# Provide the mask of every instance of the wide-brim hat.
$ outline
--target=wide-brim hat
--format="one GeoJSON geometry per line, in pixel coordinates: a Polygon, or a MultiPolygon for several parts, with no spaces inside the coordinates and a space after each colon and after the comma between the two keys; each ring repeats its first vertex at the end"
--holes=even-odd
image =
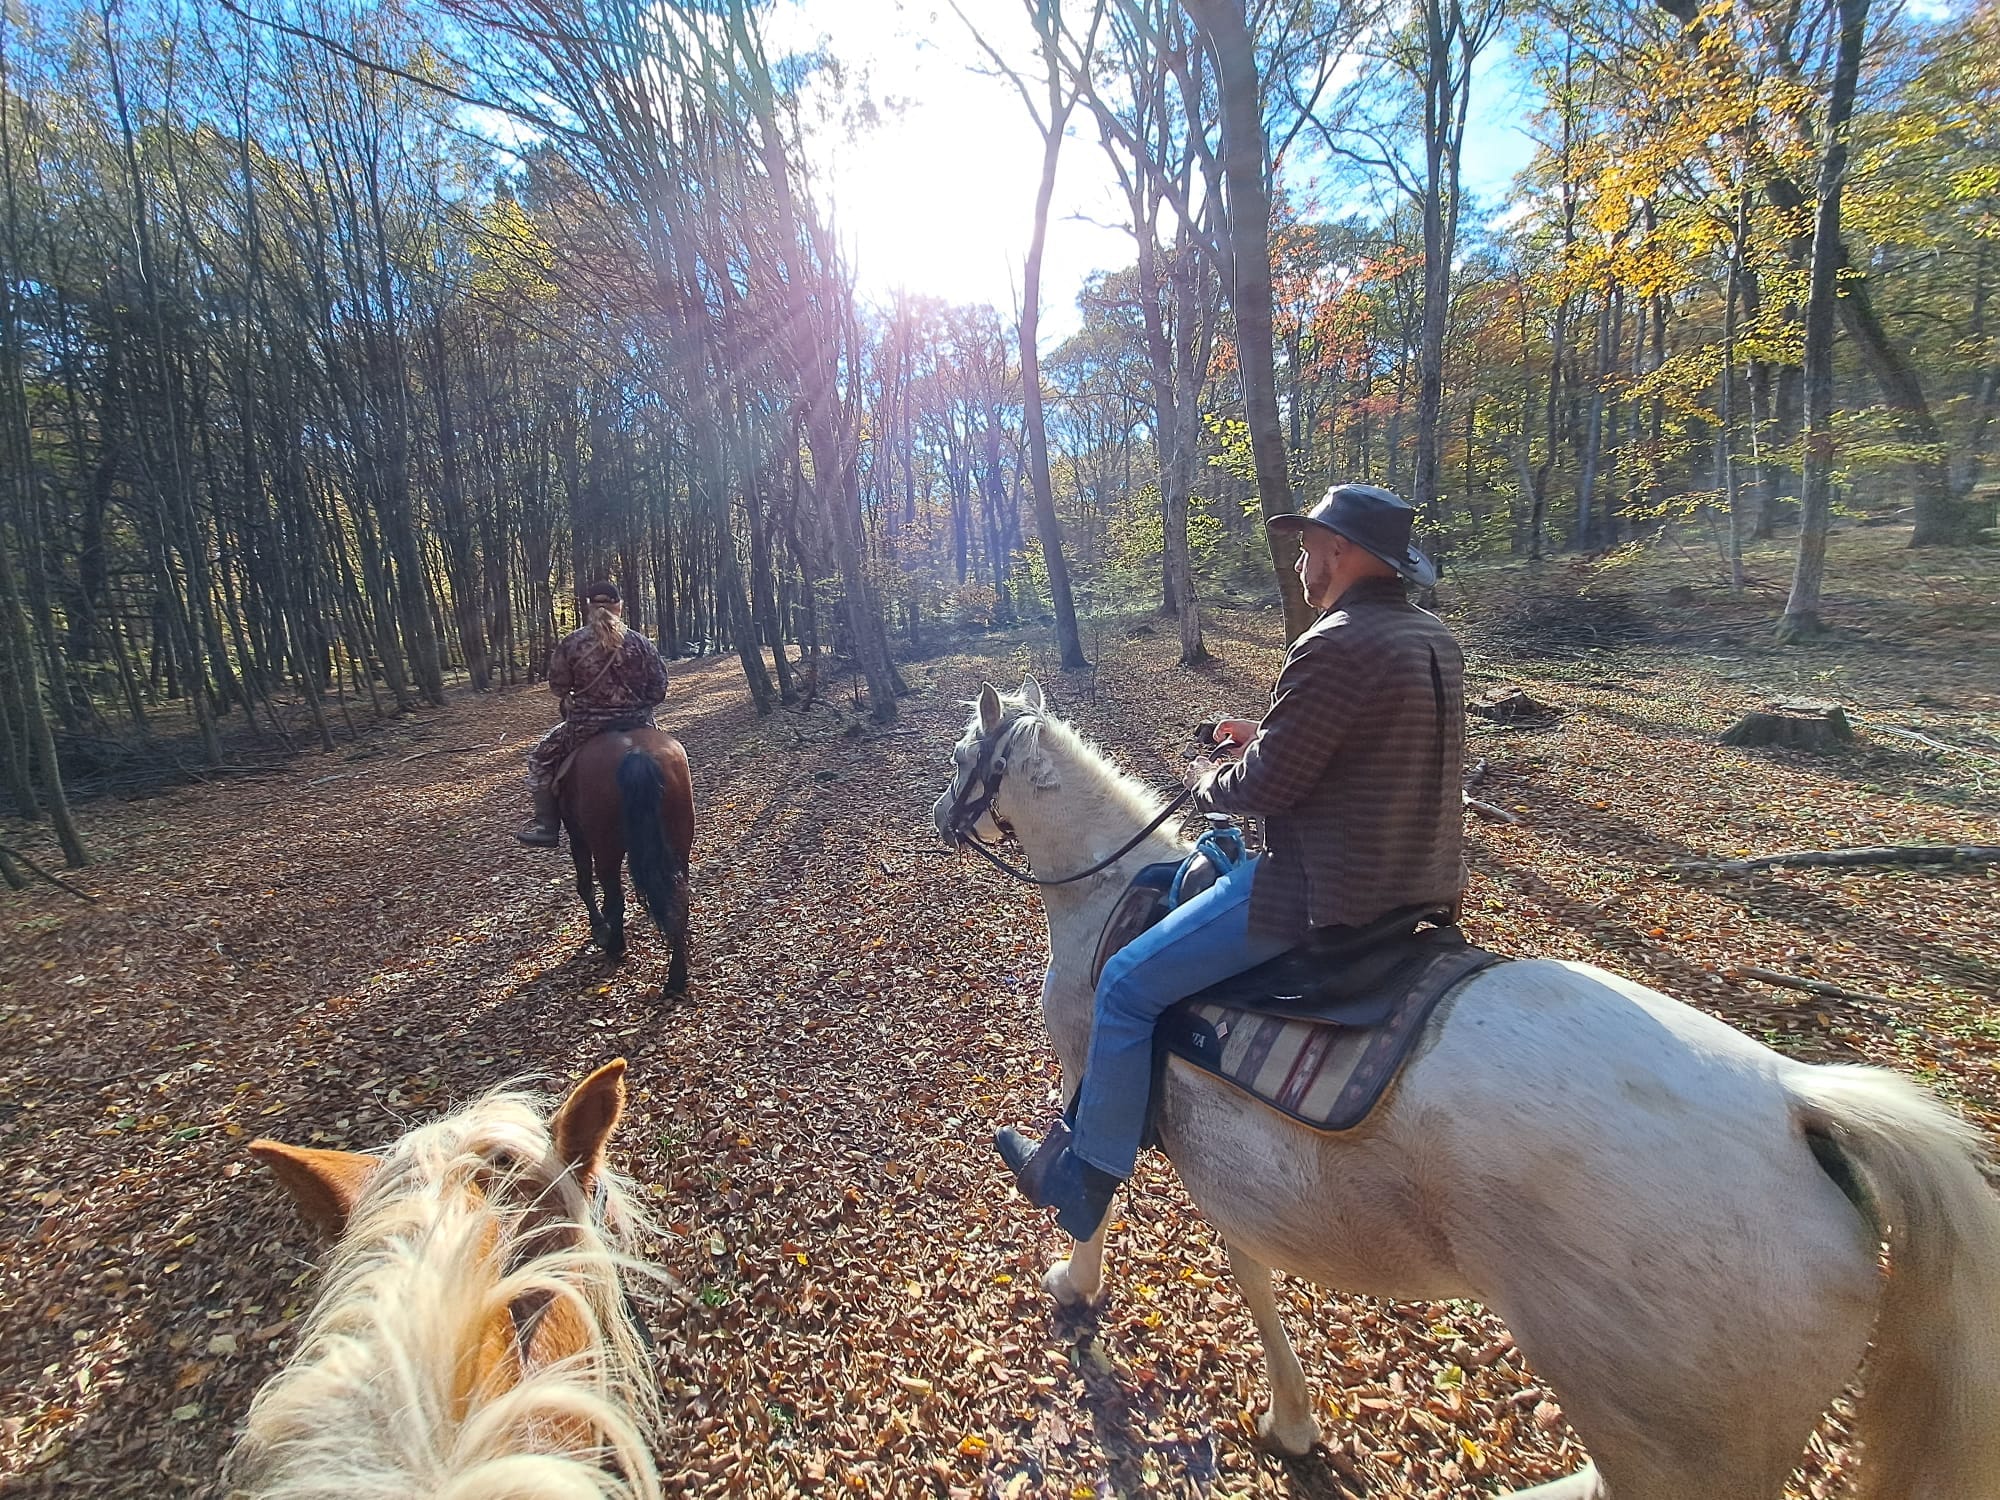
{"type": "Polygon", "coordinates": [[[1311,525],[1326,529],[1351,541],[1393,568],[1399,575],[1423,589],[1435,586],[1439,575],[1434,562],[1410,541],[1416,510],[1389,490],[1370,485],[1349,483],[1331,487],[1322,499],[1307,511],[1278,516],[1266,522],[1272,532],[1300,532],[1311,525]]]}

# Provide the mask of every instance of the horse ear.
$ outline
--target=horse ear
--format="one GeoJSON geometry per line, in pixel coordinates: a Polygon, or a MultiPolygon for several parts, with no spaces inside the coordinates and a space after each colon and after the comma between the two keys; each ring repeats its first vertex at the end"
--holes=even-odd
{"type": "Polygon", "coordinates": [[[1035,676],[1031,673],[1024,676],[1019,695],[1031,711],[1042,712],[1045,708],[1045,698],[1042,688],[1035,676]]]}
{"type": "Polygon", "coordinates": [[[575,1171],[579,1181],[588,1181],[602,1163],[605,1146],[622,1113],[625,1101],[626,1059],[617,1058],[597,1069],[574,1088],[551,1120],[551,1132],[559,1158],[575,1171]]]}
{"type": "Polygon", "coordinates": [[[252,1141],[247,1149],[253,1157],[269,1168],[292,1198],[302,1217],[336,1239],[343,1231],[353,1208],[381,1163],[380,1158],[360,1153],[295,1147],[268,1138],[252,1141]]]}
{"type": "Polygon", "coordinates": [[[991,683],[983,683],[979,696],[978,707],[982,733],[991,734],[1001,725],[1003,715],[998,693],[991,683]]]}

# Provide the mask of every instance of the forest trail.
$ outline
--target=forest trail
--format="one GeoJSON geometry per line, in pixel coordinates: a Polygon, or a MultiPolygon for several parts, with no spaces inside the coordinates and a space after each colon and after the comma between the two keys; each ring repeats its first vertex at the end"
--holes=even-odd
{"type": "MultiPolygon", "coordinates": [[[[101,901],[87,907],[45,886],[0,906],[0,1150],[4,1150],[0,1476],[20,1495],[206,1494],[252,1392],[285,1355],[291,1322],[315,1295],[317,1246],[242,1148],[255,1135],[364,1150],[506,1078],[563,1082],[614,1054],[629,1057],[635,1098],[613,1156],[652,1199],[674,1292],[654,1320],[673,1427],[659,1457],[673,1493],[1162,1494],[1441,1495],[1552,1476],[1580,1458],[1558,1412],[1491,1320],[1468,1304],[1385,1305],[1289,1284],[1292,1328],[1336,1445],[1332,1458],[1287,1465],[1257,1454],[1245,1425],[1264,1388],[1249,1323],[1225,1278],[1220,1248],[1155,1157],[1122,1210],[1108,1307],[1096,1325],[1054,1321],[1036,1283],[1058,1236],[999,1185],[991,1129],[1049,1117],[1055,1074],[1036,1008],[1045,936],[1034,896],[941,849],[927,822],[972,692],[1036,669],[1062,712],[1162,787],[1196,718],[1262,703],[1280,646],[1262,613],[1217,611],[1210,636],[1226,664],[1189,673],[1173,666],[1170,633],[1105,636],[1095,681],[1049,673],[1041,641],[913,662],[899,725],[850,737],[830,708],[755,718],[732,658],[677,664],[665,721],[686,743],[698,795],[691,1000],[658,1006],[666,948],[641,917],[622,969],[590,952],[566,854],[520,848],[521,757],[551,711],[541,690],[467,696],[273,778],[82,810],[99,864],[73,877],[101,901]]],[[[1844,842],[1991,841],[1994,805],[1941,799],[1937,758],[1897,745],[1826,763],[1716,747],[1712,735],[1757,688],[1744,672],[1681,653],[1522,664],[1473,645],[1473,690],[1515,681],[1568,710],[1556,724],[1512,731],[1478,723],[1468,759],[1490,762],[1484,795],[1517,811],[1519,826],[1472,824],[1472,934],[1507,951],[1591,958],[1704,1005],[1800,1057],[1889,1061],[1927,1079],[1989,1125],[2000,1116],[2000,1028],[1979,1007],[2000,972],[1996,871],[1776,871],[1751,879],[1661,877],[1672,859],[1844,842]],[[1881,997],[1890,1008],[1774,991],[1727,978],[1730,962],[1808,974],[1881,997]]],[[[1827,1493],[1830,1447],[1817,1441],[1800,1494],[1827,1493]]]]}

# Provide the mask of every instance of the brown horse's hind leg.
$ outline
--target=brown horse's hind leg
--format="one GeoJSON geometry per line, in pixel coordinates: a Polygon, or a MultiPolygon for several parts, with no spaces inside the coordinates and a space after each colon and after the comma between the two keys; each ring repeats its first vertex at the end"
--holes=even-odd
{"type": "Polygon", "coordinates": [[[600,862],[596,873],[604,893],[604,918],[599,940],[607,955],[615,962],[621,962],[625,956],[625,931],[624,926],[625,898],[621,872],[617,863],[611,863],[608,867],[600,862]]]}
{"type": "Polygon", "coordinates": [[[684,904],[681,924],[670,937],[671,955],[669,972],[662,994],[661,999],[677,998],[686,994],[688,982],[687,945],[687,922],[684,904]]]}
{"type": "Polygon", "coordinates": [[[592,860],[588,846],[578,835],[573,826],[570,832],[569,845],[574,867],[576,889],[588,913],[592,939],[600,944],[604,943],[604,917],[597,903],[592,872],[592,860]]]}

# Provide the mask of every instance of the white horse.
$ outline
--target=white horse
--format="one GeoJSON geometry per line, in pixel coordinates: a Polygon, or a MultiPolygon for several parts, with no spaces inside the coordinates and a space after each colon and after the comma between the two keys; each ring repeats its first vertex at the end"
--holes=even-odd
{"type": "MultiPolygon", "coordinates": [[[[1996,1500],[2000,1495],[2000,1203],[1981,1174],[1981,1138],[1918,1088],[1886,1070],[1795,1063],[1696,1009],[1586,964],[1535,959],[1498,965],[1470,977],[1440,1004],[1403,1075],[1366,1123],[1337,1137],[1311,1131],[1174,1058],[1158,1098],[1159,1137],[1196,1206],[1219,1231],[1264,1345],[1273,1399],[1259,1429],[1269,1447],[1302,1455],[1319,1437],[1303,1374],[1273,1300],[1272,1267],[1350,1292],[1402,1299],[1477,1298],[1501,1315],[1591,1453],[1595,1466],[1526,1494],[1568,1500],[1776,1500],[1825,1409],[1873,1350],[1861,1419],[1863,1491],[1882,1500],[1996,1500]]],[[[1010,830],[1040,877],[1059,878],[1113,852],[1162,805],[1048,710],[1032,677],[1016,695],[984,687],[934,816],[942,832],[990,789],[984,836],[1010,830]]],[[[1156,833],[1098,877],[1043,890],[1051,948],[1042,1009],[1070,1091],[1081,1074],[1092,1020],[1091,958],[1112,905],[1140,864],[1182,856],[1185,845],[1156,833]]],[[[1103,1278],[1103,1230],[1046,1273],[1043,1286],[1061,1303],[1096,1300],[1103,1278]]]]}
{"type": "Polygon", "coordinates": [[[321,1297],[306,1321],[296,1355],[257,1395],[228,1468],[228,1493],[267,1500],[659,1500],[660,1486],[651,1450],[660,1406],[650,1357],[625,1296],[626,1276],[649,1273],[633,1254],[648,1226],[624,1182],[603,1163],[603,1148],[623,1109],[623,1059],[590,1074],[553,1113],[534,1096],[496,1090],[458,1113],[408,1133],[382,1156],[253,1142],[250,1151],[274,1171],[308,1219],[338,1237],[321,1297]]]}

